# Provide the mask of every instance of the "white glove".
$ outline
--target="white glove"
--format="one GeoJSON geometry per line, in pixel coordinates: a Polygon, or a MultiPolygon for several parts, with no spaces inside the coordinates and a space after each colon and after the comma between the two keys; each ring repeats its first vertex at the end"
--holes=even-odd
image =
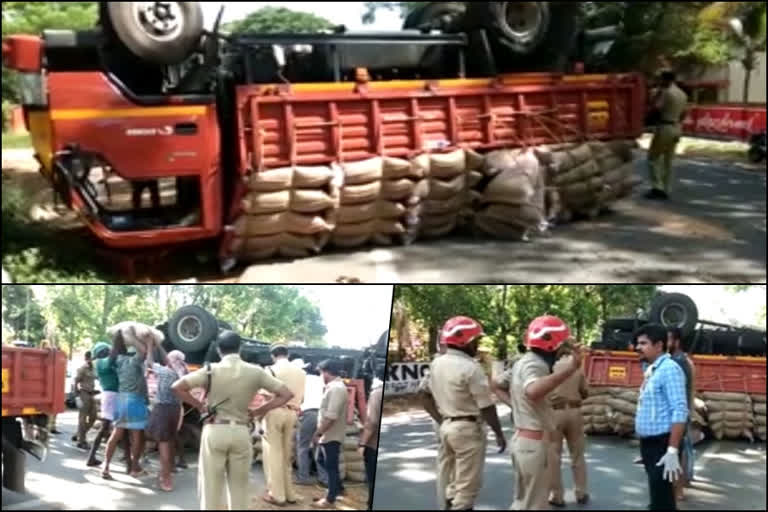
{"type": "Polygon", "coordinates": [[[80,396],[75,397],[75,401],[77,409],[82,409],[83,407],[83,402],[80,396]]]}
{"type": "Polygon", "coordinates": [[[679,478],[682,472],[679,462],[678,450],[673,447],[668,447],[667,451],[657,464],[657,466],[663,466],[663,479],[673,482],[679,478]]]}

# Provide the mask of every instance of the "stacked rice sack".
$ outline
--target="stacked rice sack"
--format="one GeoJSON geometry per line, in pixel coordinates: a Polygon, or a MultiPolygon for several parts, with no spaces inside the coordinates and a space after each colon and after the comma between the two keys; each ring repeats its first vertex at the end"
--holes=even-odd
{"type": "Polygon", "coordinates": [[[159,346],[164,340],[164,334],[157,329],[148,325],[139,322],[131,321],[124,321],[107,328],[107,334],[112,338],[119,332],[127,346],[132,346],[146,352],[154,346],[159,346]]]}
{"type": "Polygon", "coordinates": [[[719,392],[701,392],[701,397],[705,402],[708,413],[708,420],[709,426],[715,438],[719,440],[724,438],[731,439],[737,439],[743,437],[753,440],[754,416],[752,401],[749,395],[745,393],[719,392]]]}
{"type": "Polygon", "coordinates": [[[459,224],[462,212],[467,201],[467,153],[462,148],[451,152],[426,155],[419,157],[428,159],[428,184],[426,197],[421,209],[420,236],[426,238],[437,238],[447,235],[456,229],[459,224]]]}
{"type": "Polygon", "coordinates": [[[631,194],[638,181],[634,174],[634,165],[632,161],[632,143],[621,141],[601,142],[597,141],[564,147],[560,146],[539,148],[536,153],[542,163],[547,169],[547,201],[551,219],[566,223],[575,215],[586,215],[592,217],[615,201],[631,194]]]}
{"type": "Polygon", "coordinates": [[[248,191],[241,204],[244,214],[237,219],[234,226],[235,238],[232,245],[233,252],[241,259],[248,261],[267,259],[275,256],[294,257],[304,257],[319,253],[326,244],[335,225],[339,201],[342,176],[338,168],[330,166],[302,167],[298,166],[268,170],[251,174],[247,180],[248,191]]]}
{"type": "Polygon", "coordinates": [[[357,247],[372,242],[384,245],[388,245],[399,239],[410,242],[414,237],[417,223],[413,208],[418,206],[419,201],[417,187],[423,181],[426,173],[425,164],[421,162],[390,158],[377,157],[366,160],[342,165],[344,181],[341,191],[337,225],[333,234],[333,243],[340,247],[357,247]]]}
{"type": "Polygon", "coordinates": [[[481,193],[479,209],[475,215],[475,223],[482,232],[498,238],[518,240],[526,239],[528,232],[540,230],[545,223],[544,201],[545,187],[545,176],[535,152],[529,149],[523,150],[516,149],[494,151],[486,155],[484,162],[485,173],[493,177],[481,193]]]}
{"type": "Polygon", "coordinates": [[[755,437],[763,441],[766,441],[766,394],[752,394],[751,398],[753,405],[754,419],[755,423],[754,430],[755,437]]]}
{"type": "Polygon", "coordinates": [[[344,478],[349,481],[354,482],[366,482],[366,476],[363,456],[357,452],[361,429],[360,423],[356,420],[352,425],[347,425],[346,434],[342,449],[342,454],[344,469],[344,478]]]}
{"type": "Polygon", "coordinates": [[[691,424],[692,436],[694,444],[704,439],[705,435],[704,432],[708,427],[706,404],[701,398],[694,397],[694,406],[691,415],[691,424]]]}
{"type": "Polygon", "coordinates": [[[637,405],[638,390],[632,388],[614,387],[592,387],[588,398],[583,401],[581,409],[585,433],[592,434],[617,434],[622,436],[631,435],[634,431],[635,417],[637,405]]]}

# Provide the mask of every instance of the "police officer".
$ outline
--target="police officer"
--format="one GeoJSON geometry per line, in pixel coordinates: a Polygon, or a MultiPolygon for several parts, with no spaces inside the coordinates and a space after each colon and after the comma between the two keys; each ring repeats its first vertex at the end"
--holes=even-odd
{"type": "Polygon", "coordinates": [[[484,335],[482,326],[471,317],[459,316],[447,320],[441,331],[439,340],[446,345],[446,353],[431,362],[429,375],[421,395],[425,409],[440,426],[440,436],[443,447],[439,462],[441,475],[453,475],[453,500],[446,506],[452,510],[467,510],[472,508],[482,485],[486,443],[486,432],[481,420],[485,420],[494,431],[500,452],[505,451],[506,443],[490,394],[487,377],[481,365],[473,359],[477,352],[479,338],[484,335]]]}
{"type": "Polygon", "coordinates": [[[241,340],[238,334],[225,330],[219,334],[217,349],[221,358],[221,362],[208,365],[177,380],[172,386],[174,393],[182,400],[194,406],[202,413],[215,412],[204,425],[201,438],[198,490],[201,509],[221,509],[240,510],[249,508],[248,493],[249,477],[253,452],[249,427],[251,416],[260,418],[270,411],[285,405],[294,396],[287,387],[259,366],[244,362],[239,355],[241,340]],[[275,397],[249,413],[248,407],[254,396],[262,388],[274,393],[275,397]],[[208,407],[191,395],[190,390],[197,387],[206,388],[208,407]],[[230,498],[228,508],[223,499],[227,490],[230,498]]]}
{"type": "Polygon", "coordinates": [[[658,112],[658,119],[654,134],[648,153],[648,157],[651,185],[651,190],[644,196],[649,199],[668,199],[672,170],[672,161],[674,157],[676,146],[682,134],[681,126],[685,117],[686,107],[688,99],[684,91],[677,86],[675,73],[669,69],[661,72],[661,88],[654,99],[653,106],[658,112]]]}
{"type": "MultiPolygon", "coordinates": [[[[440,424],[434,419],[432,419],[433,427],[436,437],[437,442],[436,479],[437,501],[437,508],[441,510],[449,508],[454,496],[453,476],[453,472],[448,470],[447,466],[441,470],[440,462],[443,457],[443,445],[440,435],[440,424]]],[[[438,357],[445,354],[447,349],[446,345],[442,342],[438,344],[438,353],[433,356],[433,360],[438,357]]],[[[428,376],[425,376],[420,383],[420,390],[427,391],[427,386],[428,376]]]]}
{"type": "MultiPolygon", "coordinates": [[[[583,372],[579,369],[571,375],[550,394],[550,402],[554,411],[554,418],[555,428],[550,446],[551,468],[552,472],[549,504],[560,507],[564,506],[563,489],[561,474],[561,461],[563,438],[567,443],[571,461],[576,500],[580,504],[586,504],[590,498],[586,490],[586,467],[584,454],[585,442],[583,427],[583,420],[580,409],[582,400],[588,396],[588,386],[583,372]]],[[[565,355],[557,360],[553,368],[555,373],[562,372],[572,364],[570,355],[565,355]]]]}
{"type": "Polygon", "coordinates": [[[491,380],[490,384],[492,392],[504,403],[510,407],[510,420],[514,430],[514,415],[511,410],[511,403],[510,390],[511,382],[514,366],[522,357],[525,352],[525,344],[518,344],[518,353],[513,356],[508,360],[506,370],[500,375],[494,379],[491,380]]]}
{"type": "Polygon", "coordinates": [[[95,383],[96,375],[94,370],[90,351],[85,352],[85,364],[78,369],[74,383],[76,396],[80,399],[79,404],[79,415],[77,439],[77,447],[84,450],[88,450],[89,446],[86,440],[86,435],[95,422],[97,414],[97,405],[94,396],[96,394],[95,387],[95,383]]]}
{"type": "Polygon", "coordinates": [[[293,396],[286,405],[273,409],[264,416],[264,435],[262,443],[267,480],[268,493],[261,498],[265,501],[274,505],[282,506],[286,503],[293,504],[297,503],[298,497],[295,492],[292,481],[291,447],[295,436],[295,428],[303,399],[305,388],[306,372],[289,362],[287,345],[277,344],[270,349],[274,364],[266,370],[287,386],[293,396]]]}
{"type": "Polygon", "coordinates": [[[515,510],[549,509],[548,498],[551,474],[547,466],[549,439],[554,428],[553,414],[547,395],[579,369],[581,362],[581,352],[578,346],[573,346],[571,362],[557,373],[552,373],[557,351],[570,336],[568,326],[559,318],[547,315],[536,318],[530,323],[525,336],[527,352],[515,365],[513,370],[510,396],[516,427],[512,442],[512,461],[517,480],[514,501],[511,508],[515,510]]]}

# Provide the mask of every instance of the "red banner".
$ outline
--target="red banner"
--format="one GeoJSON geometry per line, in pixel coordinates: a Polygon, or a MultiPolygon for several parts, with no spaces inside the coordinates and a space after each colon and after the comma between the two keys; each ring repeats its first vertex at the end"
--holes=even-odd
{"type": "Polygon", "coordinates": [[[683,124],[684,135],[703,136],[714,136],[720,138],[747,140],[754,133],[761,132],[766,129],[766,108],[717,105],[709,106],[695,106],[691,108],[683,124]]]}

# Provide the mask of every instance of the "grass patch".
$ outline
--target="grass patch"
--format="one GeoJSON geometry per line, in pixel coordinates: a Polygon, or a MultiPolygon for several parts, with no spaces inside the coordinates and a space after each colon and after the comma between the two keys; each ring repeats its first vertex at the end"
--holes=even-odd
{"type": "Polygon", "coordinates": [[[32,221],[25,211],[31,202],[24,192],[10,183],[4,183],[2,197],[2,267],[9,272],[14,282],[25,283],[101,283],[113,281],[114,277],[99,269],[99,264],[95,261],[92,247],[81,231],[57,231],[42,223],[32,221]]]}
{"type": "Polygon", "coordinates": [[[32,147],[32,143],[29,134],[16,134],[2,133],[2,149],[23,149],[32,147]]]}

